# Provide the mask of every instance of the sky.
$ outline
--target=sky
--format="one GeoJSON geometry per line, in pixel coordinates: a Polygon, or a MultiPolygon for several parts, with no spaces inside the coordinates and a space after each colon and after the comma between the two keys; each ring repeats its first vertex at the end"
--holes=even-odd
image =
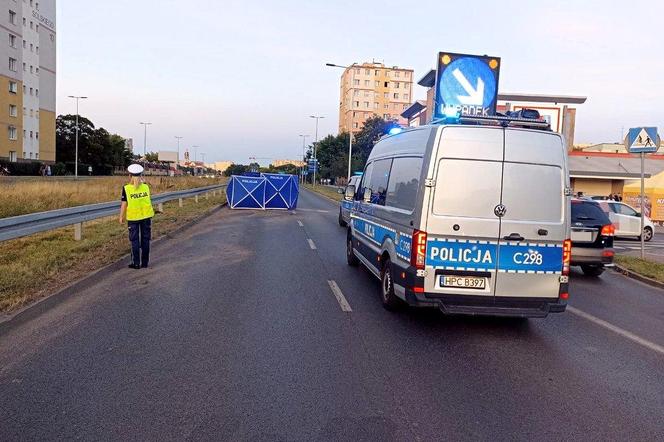
{"type": "MultiPolygon", "coordinates": [[[[415,70],[415,81],[433,68],[439,51],[501,56],[500,92],[580,95],[589,97],[586,103],[578,106],[575,143],[619,141],[622,131],[635,126],[664,126],[664,39],[658,19],[664,15],[664,1],[478,1],[420,0],[416,2],[348,0],[273,1],[235,0],[57,0],[58,66],[57,113],[75,113],[75,104],[67,95],[87,95],[79,111],[97,125],[134,140],[135,150],[142,151],[144,138],[142,122],[148,121],[147,151],[176,150],[176,136],[182,136],[181,152],[196,144],[207,162],[227,160],[248,164],[250,157],[262,158],[262,165],[279,158],[298,158],[302,151],[301,133],[314,137],[315,121],[308,116],[321,114],[319,137],[337,133],[340,69],[325,67],[326,61],[344,65],[374,60],[415,70]]],[[[425,88],[414,85],[414,98],[425,98],[425,88]]]]}

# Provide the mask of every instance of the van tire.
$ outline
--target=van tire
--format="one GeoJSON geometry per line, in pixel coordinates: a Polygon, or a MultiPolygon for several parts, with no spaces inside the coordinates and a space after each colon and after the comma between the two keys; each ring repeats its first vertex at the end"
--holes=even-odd
{"type": "Polygon", "coordinates": [[[394,291],[394,282],[392,270],[392,265],[390,259],[386,259],[381,272],[381,300],[384,308],[389,311],[397,311],[403,307],[403,301],[397,297],[394,291]]]}
{"type": "MultiPolygon", "coordinates": [[[[647,226],[645,228],[644,226],[643,238],[645,242],[648,242],[652,240],[653,236],[653,232],[651,228],[647,226]]],[[[641,240],[641,236],[639,236],[638,239],[641,240]]]]}
{"type": "Polygon", "coordinates": [[[356,267],[359,265],[359,261],[357,257],[355,255],[353,251],[352,244],[352,236],[349,231],[347,235],[346,247],[347,247],[346,253],[347,259],[347,264],[352,267],[356,267]]]}
{"type": "Polygon", "coordinates": [[[600,266],[592,265],[582,265],[581,268],[583,272],[586,276],[597,277],[599,277],[604,271],[605,270],[603,266],[599,265],[600,266]]]}
{"type": "Polygon", "coordinates": [[[347,225],[342,216],[342,213],[341,208],[339,209],[338,222],[341,227],[346,227],[347,225]]]}

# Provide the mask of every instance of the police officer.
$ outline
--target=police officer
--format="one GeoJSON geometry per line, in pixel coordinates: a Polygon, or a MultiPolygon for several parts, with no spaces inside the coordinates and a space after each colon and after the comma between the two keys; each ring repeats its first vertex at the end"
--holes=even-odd
{"type": "Polygon", "coordinates": [[[148,267],[151,235],[151,220],[154,215],[154,211],[150,197],[150,188],[141,178],[144,168],[138,164],[132,164],[127,168],[131,178],[130,183],[125,185],[122,190],[121,207],[119,221],[122,225],[126,216],[128,224],[129,238],[131,242],[131,263],[128,268],[136,269],[148,267]]]}

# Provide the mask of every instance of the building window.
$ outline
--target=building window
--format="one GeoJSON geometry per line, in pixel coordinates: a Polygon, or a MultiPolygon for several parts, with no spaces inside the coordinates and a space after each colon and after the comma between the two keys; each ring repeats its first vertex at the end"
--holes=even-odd
{"type": "Polygon", "coordinates": [[[35,154],[35,159],[39,159],[39,154],[37,151],[35,154]]]}
{"type": "Polygon", "coordinates": [[[34,52],[34,46],[31,42],[30,47],[31,52],[34,52]]]}
{"type": "Polygon", "coordinates": [[[385,88],[389,87],[389,82],[384,82],[384,87],[387,87],[385,88]]]}
{"type": "Polygon", "coordinates": [[[39,68],[38,66],[35,70],[36,75],[39,75],[39,68]]]}
{"type": "Polygon", "coordinates": [[[34,4],[34,0],[30,0],[30,5],[32,8],[34,4]]]}
{"type": "Polygon", "coordinates": [[[394,74],[396,78],[399,78],[400,77],[400,73],[399,71],[395,71],[394,74]]]}
{"type": "Polygon", "coordinates": [[[371,75],[371,73],[370,69],[365,69],[365,74],[367,75],[371,75]]]}
{"type": "Polygon", "coordinates": [[[32,159],[33,154],[31,151],[29,155],[30,159],[32,159]]]}
{"type": "Polygon", "coordinates": [[[9,81],[9,92],[12,93],[16,94],[17,92],[17,82],[13,81],[9,81]]]}
{"type": "Polygon", "coordinates": [[[26,64],[24,61],[23,66],[23,71],[26,71],[26,64]]]}
{"type": "Polygon", "coordinates": [[[9,70],[15,72],[17,71],[17,60],[13,58],[10,57],[9,60],[9,70]]]}
{"type": "Polygon", "coordinates": [[[31,86],[30,91],[30,95],[34,95],[34,90],[31,86]]]}
{"type": "Polygon", "coordinates": [[[387,93],[384,93],[384,98],[388,99],[389,97],[389,93],[385,92],[387,93]]]}
{"type": "Polygon", "coordinates": [[[16,23],[16,12],[9,10],[9,21],[10,23],[15,25],[16,23]]]}
{"type": "Polygon", "coordinates": [[[12,34],[9,34],[9,46],[13,48],[16,48],[16,36],[12,34]]]}
{"type": "Polygon", "coordinates": [[[30,137],[32,140],[33,136],[33,131],[30,131],[30,137]]]}
{"type": "Polygon", "coordinates": [[[27,115],[27,111],[26,107],[23,107],[23,115],[25,116],[27,115]]]}
{"type": "Polygon", "coordinates": [[[35,138],[38,139],[39,139],[39,132],[35,132],[35,138]]]}
{"type": "Polygon", "coordinates": [[[355,128],[359,128],[359,123],[355,122],[353,124],[354,129],[355,128]]]}
{"type": "Polygon", "coordinates": [[[409,89],[409,83],[403,83],[404,90],[405,88],[406,90],[409,89]]]}
{"type": "Polygon", "coordinates": [[[355,79],[353,82],[354,85],[358,86],[360,85],[360,81],[359,79],[355,79]]]}
{"type": "Polygon", "coordinates": [[[379,87],[380,85],[380,81],[375,81],[375,87],[379,87]]]}
{"type": "Polygon", "coordinates": [[[408,72],[404,72],[404,76],[405,78],[409,78],[410,73],[408,72]]]}
{"type": "Polygon", "coordinates": [[[12,125],[8,126],[8,135],[10,140],[17,140],[17,130],[15,126],[10,126],[12,125]]]}
{"type": "Polygon", "coordinates": [[[365,108],[369,108],[370,104],[370,103],[366,101],[365,100],[364,105],[365,108]]]}
{"type": "Polygon", "coordinates": [[[36,89],[35,94],[38,98],[39,95],[39,89],[36,89]]]}
{"type": "Polygon", "coordinates": [[[39,54],[39,46],[36,46],[35,51],[36,49],[36,54],[39,54]]]}
{"type": "Polygon", "coordinates": [[[378,76],[379,74],[379,70],[375,70],[375,75],[378,76]]]}
{"type": "Polygon", "coordinates": [[[364,82],[364,86],[368,86],[367,87],[370,85],[370,81],[369,80],[365,80],[364,82]]]}
{"type": "Polygon", "coordinates": [[[17,117],[17,106],[12,104],[10,104],[9,107],[9,116],[12,117],[17,117]]]}
{"type": "Polygon", "coordinates": [[[9,161],[12,162],[17,162],[17,155],[16,151],[9,151],[9,161]]]}
{"type": "Polygon", "coordinates": [[[379,105],[379,104],[378,102],[374,102],[374,109],[378,109],[379,105]]]}
{"type": "MultiPolygon", "coordinates": [[[[36,118],[39,119],[39,111],[38,109],[35,113],[36,118]]],[[[404,105],[404,110],[406,107],[406,105],[404,105]]]]}
{"type": "Polygon", "coordinates": [[[406,110],[409,106],[407,104],[403,104],[403,110],[406,110]]]}
{"type": "Polygon", "coordinates": [[[36,10],[39,10],[39,4],[38,1],[35,5],[36,10]]]}
{"type": "Polygon", "coordinates": [[[25,27],[27,22],[25,16],[22,20],[23,26],[25,27]]]}
{"type": "Polygon", "coordinates": [[[355,107],[359,107],[359,101],[354,101],[353,104],[355,107]]]}
{"type": "Polygon", "coordinates": [[[27,92],[27,87],[24,83],[23,88],[23,90],[24,96],[27,92]]]}
{"type": "Polygon", "coordinates": [[[25,49],[27,47],[27,43],[26,40],[23,40],[23,48],[25,49]]]}
{"type": "Polygon", "coordinates": [[[30,29],[34,29],[34,25],[33,21],[30,21],[30,29]]]}
{"type": "Polygon", "coordinates": [[[388,119],[390,119],[390,114],[383,114],[383,118],[387,120],[388,119]]]}
{"type": "Polygon", "coordinates": [[[398,88],[396,89],[400,88],[400,83],[398,82],[395,83],[395,88],[398,88]]]}
{"type": "Polygon", "coordinates": [[[30,117],[33,117],[34,113],[33,109],[30,109],[30,117]]]}
{"type": "Polygon", "coordinates": [[[35,29],[36,32],[40,31],[39,30],[39,26],[40,25],[36,24],[35,29]]]}
{"type": "Polygon", "coordinates": [[[31,74],[34,73],[34,68],[31,64],[30,68],[30,72],[31,74]]]}
{"type": "Polygon", "coordinates": [[[409,99],[409,94],[404,94],[403,98],[406,100],[409,99]]]}
{"type": "Polygon", "coordinates": [[[398,93],[394,93],[393,96],[394,99],[399,99],[399,95],[398,93]]]}

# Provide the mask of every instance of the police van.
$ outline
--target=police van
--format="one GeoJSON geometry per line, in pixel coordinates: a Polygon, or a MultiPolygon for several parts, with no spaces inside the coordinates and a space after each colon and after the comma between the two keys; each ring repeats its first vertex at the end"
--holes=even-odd
{"type": "MultiPolygon", "coordinates": [[[[341,227],[347,227],[350,220],[350,214],[353,206],[352,200],[347,200],[345,197],[340,203],[338,219],[338,222],[341,227]]],[[[350,179],[347,186],[354,185],[357,189],[357,186],[361,178],[361,175],[353,175],[350,179]]],[[[340,188],[340,192],[343,193],[343,188],[340,188]]]]}
{"type": "Polygon", "coordinates": [[[566,148],[561,136],[551,131],[546,123],[532,119],[476,116],[445,120],[438,124],[406,129],[400,133],[384,137],[373,147],[359,185],[348,185],[344,198],[352,202],[351,221],[347,230],[347,263],[352,266],[363,265],[381,281],[381,299],[387,309],[392,310],[404,305],[439,308],[445,313],[532,317],[544,317],[551,313],[565,311],[568,295],[568,279],[571,249],[570,234],[570,190],[566,148]]]}

